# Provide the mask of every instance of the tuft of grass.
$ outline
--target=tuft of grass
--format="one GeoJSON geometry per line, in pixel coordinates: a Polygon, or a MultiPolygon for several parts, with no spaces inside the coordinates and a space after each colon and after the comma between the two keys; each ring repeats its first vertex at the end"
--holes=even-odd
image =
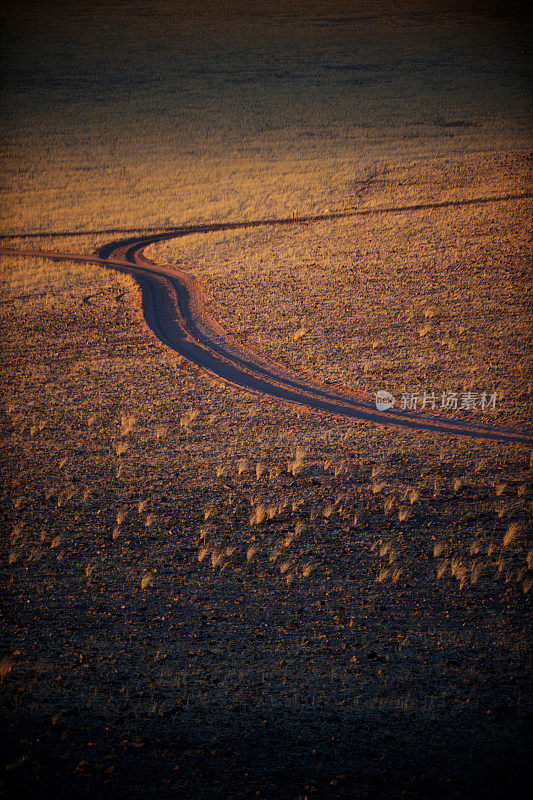
{"type": "Polygon", "coordinates": [[[399,521],[402,522],[408,519],[411,515],[411,511],[409,508],[405,507],[401,507],[398,513],[399,521]]]}
{"type": "Polygon", "coordinates": [[[341,461],[339,464],[334,467],[334,476],[337,477],[342,474],[346,473],[346,466],[344,461],[341,461]]]}
{"type": "Polygon", "coordinates": [[[246,557],[247,559],[247,563],[251,563],[258,549],[256,545],[251,545],[247,550],[246,557]]]}
{"type": "Polygon", "coordinates": [[[197,557],[199,562],[202,562],[207,555],[209,554],[209,547],[205,546],[204,546],[199,549],[197,557]]]}
{"type": "Polygon", "coordinates": [[[390,495],[384,502],[384,511],[385,515],[388,515],[392,509],[394,504],[394,499],[395,501],[394,495],[390,495]]]}
{"type": "Polygon", "coordinates": [[[211,564],[213,568],[223,565],[224,555],[224,550],[214,550],[211,555],[211,564]]]}
{"type": "Polygon", "coordinates": [[[300,340],[304,336],[308,333],[309,329],[302,326],[293,334],[293,339],[295,342],[300,340]]]}
{"type": "Polygon", "coordinates": [[[147,572],[145,573],[144,573],[141,579],[141,589],[144,590],[148,588],[153,586],[154,582],[154,578],[152,573],[148,572],[147,572]]]}
{"type": "Polygon", "coordinates": [[[496,563],[496,570],[495,577],[498,578],[502,573],[506,565],[505,561],[501,556],[496,563]]]}
{"type": "Polygon", "coordinates": [[[448,561],[444,561],[438,566],[437,571],[437,579],[441,579],[445,573],[448,566],[448,561]]]}
{"type": "Polygon", "coordinates": [[[264,504],[260,503],[255,508],[250,517],[250,524],[262,524],[266,520],[267,516],[266,509],[264,504]]]}
{"type": "Polygon", "coordinates": [[[452,559],[451,566],[451,574],[458,580],[460,589],[462,589],[466,583],[468,576],[468,572],[466,567],[462,563],[459,559],[452,559]]]}
{"type": "Polygon", "coordinates": [[[403,575],[403,570],[399,567],[397,566],[392,569],[391,576],[391,578],[393,583],[397,583],[403,575]]]}
{"type": "Polygon", "coordinates": [[[12,670],[12,660],[7,656],[0,659],[0,684],[2,684],[11,670],[12,670]]]}
{"type": "Polygon", "coordinates": [[[121,417],[121,436],[126,436],[132,431],[136,424],[136,420],[135,416],[123,414],[121,417]]]}
{"type": "Polygon", "coordinates": [[[504,537],[503,541],[503,545],[506,547],[516,538],[520,531],[520,526],[516,523],[512,523],[509,527],[504,537]]]}
{"type": "Polygon", "coordinates": [[[295,452],[294,459],[287,463],[287,472],[295,476],[302,470],[305,457],[307,452],[305,447],[297,446],[295,452]]]}
{"type": "Polygon", "coordinates": [[[160,441],[161,439],[165,439],[168,433],[168,426],[162,425],[157,425],[155,428],[155,437],[157,441],[160,441]]]}
{"type": "Polygon", "coordinates": [[[434,545],[433,552],[433,556],[437,558],[438,557],[440,557],[444,550],[444,543],[440,542],[439,542],[434,545]]]}
{"type": "Polygon", "coordinates": [[[480,577],[483,571],[483,567],[481,563],[477,563],[472,565],[471,570],[470,581],[471,585],[474,585],[480,577]]]}
{"type": "Polygon", "coordinates": [[[181,416],[180,421],[180,429],[184,429],[187,434],[190,427],[195,421],[199,417],[199,413],[200,413],[198,409],[190,409],[181,416]]]}
{"type": "Polygon", "coordinates": [[[12,544],[19,538],[20,538],[22,531],[23,527],[23,523],[19,523],[14,526],[10,535],[10,540],[12,544]]]}
{"type": "Polygon", "coordinates": [[[116,444],[115,449],[117,456],[121,456],[125,453],[126,453],[129,447],[129,443],[127,441],[123,440],[119,440],[116,444]]]}
{"type": "Polygon", "coordinates": [[[242,458],[238,460],[237,465],[237,473],[239,476],[243,474],[249,467],[249,462],[247,458],[242,458]]]}
{"type": "Polygon", "coordinates": [[[502,496],[507,488],[507,483],[503,482],[500,482],[495,484],[495,488],[496,496],[502,496]]]}

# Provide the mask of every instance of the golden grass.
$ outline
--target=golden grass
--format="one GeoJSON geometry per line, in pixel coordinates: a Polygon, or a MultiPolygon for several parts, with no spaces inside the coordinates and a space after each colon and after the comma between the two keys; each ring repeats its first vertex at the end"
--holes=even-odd
{"type": "MultiPolygon", "coordinates": [[[[331,222],[316,223],[300,228],[229,231],[165,242],[149,248],[150,258],[191,269],[205,286],[221,319],[238,337],[267,354],[319,375],[323,379],[365,389],[371,394],[384,387],[400,399],[402,391],[417,392],[419,409],[426,393],[435,395],[435,408],[440,409],[443,393],[457,392],[458,412],[468,419],[494,416],[495,411],[481,412],[481,395],[498,387],[497,416],[525,426],[531,414],[531,396],[528,392],[528,298],[531,292],[526,266],[530,251],[528,236],[531,200],[522,200],[387,214],[335,221],[333,238],[331,222]],[[295,341],[293,320],[300,319],[302,302],[306,310],[307,335],[295,341]],[[468,391],[475,393],[476,410],[460,410],[461,395],[468,391]],[[212,264],[212,248],[220,254],[218,265],[212,264]],[[410,319],[398,323],[409,309],[410,319]],[[387,347],[372,346],[387,341],[387,347]],[[506,314],[502,313],[504,295],[506,314]]],[[[437,200],[498,196],[519,183],[523,192],[530,184],[526,158],[520,155],[496,154],[455,158],[452,182],[445,168],[453,162],[440,159],[405,165],[388,165],[383,169],[381,186],[372,193],[372,205],[402,205],[407,184],[422,202],[430,184],[437,200]]]]}

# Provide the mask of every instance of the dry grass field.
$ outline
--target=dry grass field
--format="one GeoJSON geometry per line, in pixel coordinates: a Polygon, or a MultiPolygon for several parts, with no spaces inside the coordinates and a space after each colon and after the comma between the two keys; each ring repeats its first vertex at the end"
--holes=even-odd
{"type": "MultiPolygon", "coordinates": [[[[31,786],[35,795],[153,796],[166,792],[188,797],[498,797],[503,783],[519,782],[527,739],[528,678],[525,624],[532,582],[530,463],[528,448],[453,440],[347,424],[229,391],[175,360],[144,326],[138,290],[130,279],[87,266],[62,266],[3,259],[5,286],[2,314],[6,391],[2,412],[5,545],[5,618],[6,788],[31,786]]],[[[323,376],[372,387],[372,373],[357,368],[355,337],[380,380],[378,349],[365,342],[364,333],[386,337],[374,237],[379,217],[249,233],[181,240],[176,259],[197,271],[225,322],[247,341],[323,376]],[[356,269],[342,270],[339,249],[347,261],[360,251],[365,291],[350,292],[356,269]],[[279,284],[269,270],[279,256],[279,284]],[[351,334],[340,324],[339,302],[351,334]]],[[[468,364],[447,347],[442,361],[432,364],[407,315],[403,347],[388,353],[393,377],[384,385],[413,384],[419,362],[433,386],[462,384],[477,356],[492,365],[490,386],[524,387],[523,359],[494,345],[500,325],[509,325],[508,347],[525,352],[522,297],[491,247],[483,278],[493,302],[509,298],[511,318],[483,317],[473,304],[464,326],[476,341],[468,364]]],[[[450,239],[439,225],[441,259],[425,252],[435,271],[424,276],[406,263],[406,277],[431,296],[431,305],[461,346],[454,319],[464,307],[455,293],[460,265],[438,289],[451,299],[442,309],[431,282],[446,273],[450,250],[472,237],[472,209],[462,222],[446,210],[450,239]]],[[[508,230],[509,265],[519,263],[522,228],[514,224],[518,204],[501,203],[477,214],[492,214],[499,230],[508,230]]],[[[409,215],[402,211],[397,226],[380,224],[379,244],[383,254],[407,248],[409,215]]],[[[508,419],[524,421],[527,412],[502,400],[508,419]]],[[[410,235],[424,243],[416,218],[410,235]]],[[[402,174],[420,174],[411,164],[402,174]]]]}
{"type": "Polygon", "coordinates": [[[300,225],[194,235],[154,245],[145,254],[153,260],[194,271],[212,299],[218,316],[232,332],[276,360],[285,360],[326,380],[363,388],[371,395],[383,387],[399,398],[402,392],[419,393],[419,409],[425,393],[434,392],[440,404],[443,392],[476,392],[477,411],[464,411],[466,418],[479,413],[482,391],[498,392],[498,418],[527,427],[531,420],[531,197],[503,201],[502,196],[531,192],[531,159],[528,153],[498,152],[383,166],[374,179],[349,181],[346,194],[336,202],[339,208],[358,211],[362,215],[300,225]],[[478,199],[485,202],[446,206],[447,202],[478,199]],[[415,209],[420,204],[436,207],[415,209]],[[376,212],[379,208],[399,210],[376,212]]]}
{"type": "MultiPolygon", "coordinates": [[[[531,736],[530,608],[533,583],[531,453],[527,447],[353,424],[229,389],[180,360],[150,332],[142,316],[140,289],[132,279],[97,266],[0,257],[2,369],[0,510],[3,526],[0,676],[2,758],[1,789],[7,797],[316,800],[523,798],[531,736]]],[[[482,18],[477,55],[467,49],[479,21],[446,22],[440,39],[429,11],[425,38],[413,37],[411,18],[369,13],[356,20],[366,31],[355,56],[348,48],[350,24],[275,21],[280,68],[300,69],[297,87],[268,75],[275,44],[263,26],[249,18],[238,40],[233,17],[221,27],[185,22],[180,43],[163,34],[173,18],[168,6],[140,17],[140,2],[120,30],[109,16],[104,27],[73,16],[59,48],[42,36],[54,19],[20,10],[6,18],[25,71],[4,58],[13,77],[3,125],[3,232],[43,232],[42,238],[8,240],[13,245],[91,253],[114,235],[48,237],[43,233],[272,217],[352,210],[365,213],[324,221],[186,236],[148,249],[147,257],[191,271],[199,278],[223,324],[250,347],[322,378],[368,391],[497,391],[495,412],[463,411],[462,415],[531,429],[531,198],[490,200],[531,193],[531,166],[513,50],[499,60],[471,106],[461,65],[482,63],[516,34],[495,17],[482,18]],[[457,80],[440,109],[427,104],[424,120],[391,104],[398,70],[406,104],[421,81],[432,103],[431,75],[451,75],[446,42],[456,33],[457,80]],[[177,64],[188,66],[190,130],[165,151],[177,64]],[[323,64],[349,64],[336,88],[330,128],[325,114],[332,73],[323,64]],[[264,80],[272,135],[253,107],[254,89],[264,80]],[[365,102],[371,130],[347,116],[354,96],[365,102]],[[108,81],[111,94],[75,119],[89,94],[108,81]],[[245,83],[252,43],[263,42],[252,84],[245,83]],[[39,116],[33,73],[52,88],[39,116]],[[311,97],[292,117],[287,110],[308,84],[311,97]],[[126,45],[111,64],[108,48],[122,33],[126,45]],[[136,122],[126,136],[117,121],[124,109],[136,122]],[[201,150],[228,135],[208,165],[201,150]],[[144,68],[158,57],[159,91],[144,68]],[[372,54],[384,71],[354,69],[372,54]],[[214,97],[234,98],[234,115],[215,103],[214,97]],[[59,112],[64,93],[69,97],[70,127],[59,112]],[[38,57],[29,46],[36,31],[45,43],[38,57]],[[385,30],[388,46],[376,55],[375,44],[385,30]],[[319,66],[330,82],[310,81],[319,66]],[[423,61],[438,48],[438,68],[423,61]],[[458,124],[469,106],[473,125],[458,124]],[[370,94],[360,73],[373,76],[370,94]],[[210,125],[197,121],[207,107],[210,125]],[[146,39],[135,39],[142,19],[146,39]]]]}

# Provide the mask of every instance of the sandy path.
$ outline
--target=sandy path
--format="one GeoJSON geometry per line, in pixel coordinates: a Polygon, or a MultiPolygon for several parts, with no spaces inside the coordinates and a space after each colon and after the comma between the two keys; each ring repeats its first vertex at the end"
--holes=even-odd
{"type": "MultiPolygon", "coordinates": [[[[196,277],[172,267],[154,264],[144,257],[143,252],[147,246],[159,241],[195,233],[263,224],[276,224],[275,220],[265,222],[235,223],[188,226],[113,242],[101,247],[96,254],[86,254],[11,248],[0,250],[0,255],[9,255],[100,264],[133,276],[142,288],[144,318],[157,337],[167,346],[210,375],[240,389],[264,395],[308,409],[360,422],[405,428],[448,436],[466,436],[471,438],[520,443],[533,445],[533,432],[457,419],[446,415],[393,409],[383,412],[377,410],[372,398],[345,387],[330,386],[282,365],[267,360],[240,344],[218,322],[196,277]]],[[[285,224],[290,220],[279,220],[277,224],[285,224]]]]}

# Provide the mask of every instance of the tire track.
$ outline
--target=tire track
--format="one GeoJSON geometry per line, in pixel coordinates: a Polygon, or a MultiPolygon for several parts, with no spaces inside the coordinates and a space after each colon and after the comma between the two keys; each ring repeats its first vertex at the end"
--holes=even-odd
{"type": "MultiPolygon", "coordinates": [[[[79,237],[91,235],[119,235],[141,233],[155,233],[168,232],[174,235],[184,235],[190,233],[202,233],[262,226],[292,225],[296,221],[292,218],[275,218],[232,222],[204,223],[182,226],[147,227],[90,229],[73,231],[63,230],[4,234],[0,234],[0,239],[7,240],[19,239],[79,237]]],[[[347,217],[369,216],[384,213],[399,213],[409,211],[426,210],[474,205],[478,205],[532,198],[533,194],[529,192],[503,194],[501,195],[438,201],[429,203],[357,209],[351,207],[343,210],[299,217],[299,223],[303,224],[347,217]]]]}

